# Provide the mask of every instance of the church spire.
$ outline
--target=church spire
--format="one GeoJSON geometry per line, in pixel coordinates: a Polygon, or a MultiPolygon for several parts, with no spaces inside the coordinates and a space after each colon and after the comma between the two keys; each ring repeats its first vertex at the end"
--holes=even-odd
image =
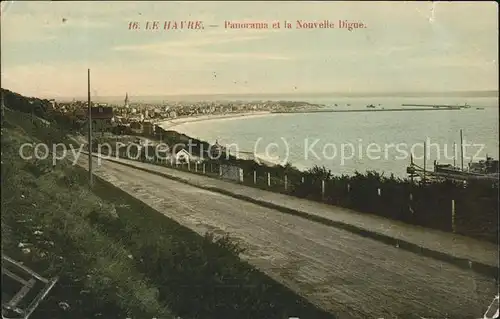
{"type": "Polygon", "coordinates": [[[129,101],[128,92],[126,92],[126,94],[124,102],[125,107],[127,107],[128,109],[129,105],[129,101]]]}

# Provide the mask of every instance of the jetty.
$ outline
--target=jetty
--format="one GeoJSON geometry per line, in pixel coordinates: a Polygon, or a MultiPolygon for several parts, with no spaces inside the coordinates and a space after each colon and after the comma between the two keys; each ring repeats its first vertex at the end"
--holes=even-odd
{"type": "Polygon", "coordinates": [[[347,109],[343,110],[335,109],[321,109],[299,110],[279,110],[271,111],[271,113],[343,113],[364,112],[391,112],[414,111],[439,111],[456,110],[459,108],[378,108],[380,109],[372,108],[367,108],[365,109],[347,109]]]}
{"type": "Polygon", "coordinates": [[[470,108],[470,104],[469,106],[467,103],[463,105],[449,105],[429,104],[402,104],[402,106],[407,107],[426,107],[438,109],[457,109],[470,108]]]}

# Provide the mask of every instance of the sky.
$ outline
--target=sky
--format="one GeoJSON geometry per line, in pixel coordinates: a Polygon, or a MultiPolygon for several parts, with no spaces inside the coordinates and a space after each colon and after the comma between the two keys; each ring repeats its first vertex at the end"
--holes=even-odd
{"type": "Polygon", "coordinates": [[[91,1],[67,2],[3,1],[1,9],[1,73],[2,87],[25,95],[51,98],[87,95],[87,68],[92,70],[92,94],[96,96],[153,95],[293,93],[327,92],[425,92],[487,90],[498,91],[498,8],[495,2],[301,2],[97,2],[91,1]],[[364,23],[366,28],[349,31],[345,29],[296,29],[296,20],[319,21],[328,20],[336,24],[341,20],[364,23]],[[175,21],[198,20],[206,27],[202,30],[145,30],[146,21],[175,21]],[[241,22],[280,22],[280,29],[224,29],[224,21],[241,22]],[[129,22],[139,22],[141,30],[129,30],[129,22]],[[287,29],[282,26],[285,19],[295,28],[287,29]]]}

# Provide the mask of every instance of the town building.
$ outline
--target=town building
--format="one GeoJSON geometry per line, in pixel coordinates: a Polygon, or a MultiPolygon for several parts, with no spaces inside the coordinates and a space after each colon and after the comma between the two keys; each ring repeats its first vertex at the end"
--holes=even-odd
{"type": "Polygon", "coordinates": [[[142,133],[148,135],[153,135],[154,133],[154,126],[152,122],[148,121],[144,121],[142,124],[142,133]]]}
{"type": "MultiPolygon", "coordinates": [[[[98,132],[103,132],[111,130],[113,123],[113,107],[91,107],[92,130],[98,132]]],[[[87,126],[88,121],[84,126],[87,126]]]]}
{"type": "Polygon", "coordinates": [[[211,158],[217,159],[221,157],[225,152],[226,151],[224,147],[218,143],[218,141],[217,139],[215,144],[210,146],[209,150],[209,154],[211,158]]]}
{"type": "Polygon", "coordinates": [[[133,132],[137,134],[141,134],[143,131],[143,126],[141,122],[137,121],[133,121],[131,122],[130,123],[130,128],[132,131],[133,132]]]}

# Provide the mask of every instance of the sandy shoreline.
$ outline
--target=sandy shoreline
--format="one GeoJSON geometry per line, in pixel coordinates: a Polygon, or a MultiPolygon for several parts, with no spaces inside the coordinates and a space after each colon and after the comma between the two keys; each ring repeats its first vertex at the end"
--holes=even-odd
{"type": "MultiPolygon", "coordinates": [[[[190,117],[181,118],[170,120],[160,121],[156,124],[165,130],[172,130],[180,133],[184,133],[179,129],[181,125],[190,124],[201,122],[230,120],[249,118],[255,118],[276,115],[282,116],[284,114],[278,114],[267,111],[257,111],[253,112],[249,112],[217,115],[205,115],[190,117]]],[[[262,165],[270,166],[274,166],[281,162],[271,159],[267,159],[254,153],[253,151],[242,151],[232,155],[238,158],[248,160],[252,160],[262,165]]]]}
{"type": "Polygon", "coordinates": [[[157,123],[157,125],[166,130],[171,130],[175,127],[181,125],[190,123],[211,121],[222,120],[236,119],[245,118],[253,118],[267,116],[272,115],[276,115],[268,111],[258,111],[254,112],[249,112],[229,114],[213,115],[204,115],[188,117],[169,120],[162,120],[157,123]]]}

